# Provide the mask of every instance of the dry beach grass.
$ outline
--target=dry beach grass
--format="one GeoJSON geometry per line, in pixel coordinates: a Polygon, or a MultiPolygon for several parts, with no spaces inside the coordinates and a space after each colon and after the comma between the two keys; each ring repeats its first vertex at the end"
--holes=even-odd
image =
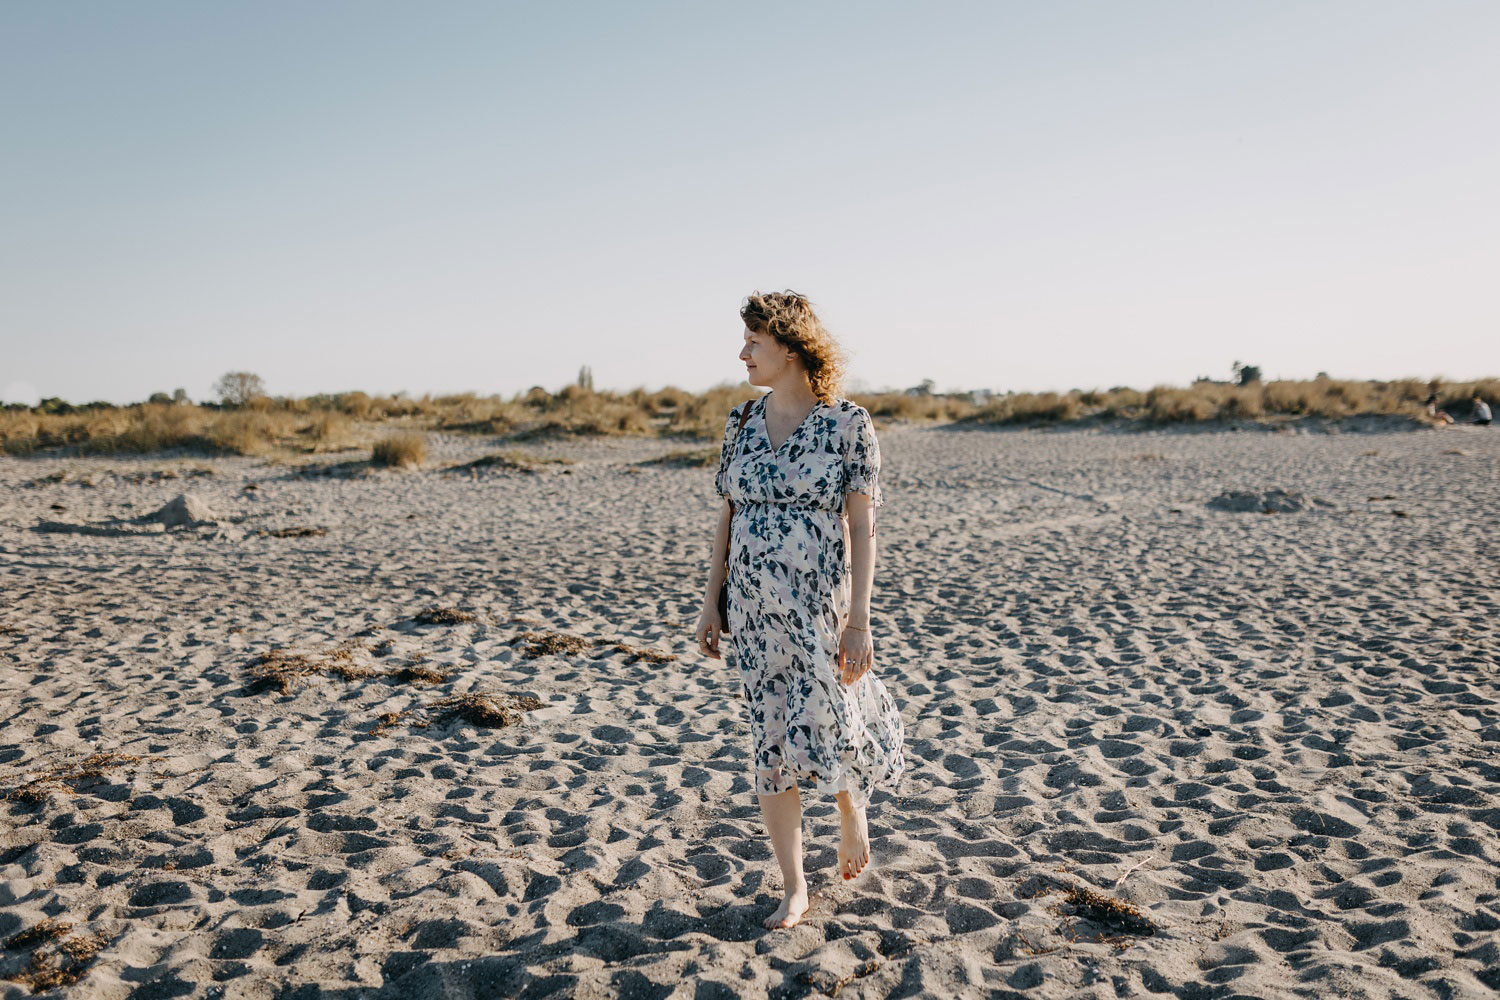
{"type": "MultiPolygon", "coordinates": [[[[59,449],[78,454],[142,454],[178,448],[216,454],[292,456],[370,447],[375,465],[417,466],[424,460],[421,430],[499,437],[514,442],[560,437],[717,437],[730,406],[755,394],[746,384],[695,394],[672,388],[614,393],[573,385],[552,393],[538,386],[511,399],[473,395],[372,397],[361,392],[299,398],[257,397],[241,408],[155,403],[0,409],[0,454],[23,455],[59,449]]],[[[1441,406],[1464,415],[1475,392],[1492,401],[1500,399],[1500,378],[1461,381],[1357,381],[1322,378],[1308,381],[1281,380],[1240,385],[1198,380],[1190,386],[1006,393],[979,401],[966,394],[869,393],[852,396],[879,419],[917,425],[1094,425],[1108,423],[1139,427],[1179,424],[1316,421],[1378,416],[1420,425],[1430,423],[1423,404],[1430,391],[1438,393],[1441,406]]]]}
{"type": "Polygon", "coordinates": [[[0,700],[7,706],[0,736],[0,989],[84,997],[177,996],[1103,997],[1472,997],[1500,988],[1499,608],[1490,579],[1499,541],[1500,433],[1483,427],[1351,434],[943,428],[879,421],[887,487],[874,609],[877,664],[907,722],[909,774],[871,806],[872,866],[854,883],[833,877],[838,814],[830,798],[804,791],[812,911],[790,932],[760,927],[782,890],[749,781],[749,732],[734,662],[704,660],[691,642],[715,510],[711,467],[668,456],[685,443],[658,436],[531,437],[507,461],[474,465],[495,443],[470,431],[424,431],[425,465],[398,471],[337,451],[317,461],[358,463],[358,475],[312,475],[257,457],[197,459],[113,455],[0,459],[0,700]],[[33,530],[42,521],[113,524],[159,508],[182,490],[195,492],[225,522],[119,535],[33,530]],[[1209,502],[1234,492],[1253,498],[1233,510],[1209,502]]]}

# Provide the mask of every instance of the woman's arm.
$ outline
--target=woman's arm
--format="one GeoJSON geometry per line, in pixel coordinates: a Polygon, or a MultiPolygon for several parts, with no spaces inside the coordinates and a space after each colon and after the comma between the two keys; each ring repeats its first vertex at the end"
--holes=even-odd
{"type": "MultiPolygon", "coordinates": [[[[727,498],[722,498],[713,541],[709,573],[701,611],[716,610],[718,594],[727,577],[727,568],[726,564],[732,506],[727,498]]],[[[727,623],[721,622],[719,628],[727,628],[727,623]]]]}
{"type": "Polygon", "coordinates": [[[727,551],[731,508],[730,502],[724,497],[715,532],[706,591],[695,633],[700,651],[712,658],[723,659],[719,641],[720,635],[727,627],[727,622],[721,621],[717,601],[718,593],[727,576],[725,561],[727,551]]]}
{"type": "Polygon", "coordinates": [[[852,582],[852,598],[848,624],[867,628],[870,624],[870,606],[877,546],[875,508],[868,493],[848,492],[845,498],[845,510],[849,532],[852,582]]]}
{"type": "MultiPolygon", "coordinates": [[[[865,408],[856,406],[845,438],[843,455],[844,509],[849,530],[850,556],[852,578],[850,616],[846,626],[856,626],[855,636],[869,637],[870,605],[876,554],[876,528],[875,509],[884,502],[879,479],[881,462],[880,451],[871,416],[865,408]]],[[[863,638],[852,651],[857,658],[870,653],[863,638]]]]}

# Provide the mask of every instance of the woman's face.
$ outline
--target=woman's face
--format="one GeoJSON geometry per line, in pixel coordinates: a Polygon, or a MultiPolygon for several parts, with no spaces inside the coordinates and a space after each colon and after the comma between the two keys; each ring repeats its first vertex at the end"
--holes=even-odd
{"type": "Polygon", "coordinates": [[[796,363],[790,352],[768,333],[755,331],[747,326],[744,331],[744,345],[738,357],[747,367],[747,379],[752,385],[773,387],[787,375],[797,370],[796,363]]]}

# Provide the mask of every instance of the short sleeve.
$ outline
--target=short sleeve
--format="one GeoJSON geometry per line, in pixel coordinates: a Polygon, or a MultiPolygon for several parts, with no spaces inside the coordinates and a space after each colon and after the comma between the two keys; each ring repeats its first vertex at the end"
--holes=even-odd
{"type": "Polygon", "coordinates": [[[715,480],[715,490],[721,496],[728,497],[728,469],[733,456],[734,436],[737,430],[741,411],[748,402],[732,408],[727,418],[722,438],[719,465],[715,480]]]}
{"type": "Polygon", "coordinates": [[[868,494],[871,498],[873,506],[878,507],[884,504],[879,478],[881,459],[878,441],[875,434],[872,417],[863,406],[855,406],[853,413],[852,425],[846,436],[843,464],[845,493],[859,492],[868,494]]]}

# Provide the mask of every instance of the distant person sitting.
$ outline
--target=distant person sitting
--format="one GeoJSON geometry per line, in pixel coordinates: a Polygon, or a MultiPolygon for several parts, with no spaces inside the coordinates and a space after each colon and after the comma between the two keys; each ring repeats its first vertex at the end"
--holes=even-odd
{"type": "Polygon", "coordinates": [[[1445,411],[1438,409],[1437,405],[1438,397],[1435,392],[1430,394],[1425,403],[1426,412],[1429,417],[1435,419],[1442,425],[1448,425],[1454,423],[1453,418],[1445,411]]]}
{"type": "Polygon", "coordinates": [[[1474,423],[1481,425],[1490,425],[1492,416],[1490,408],[1481,396],[1477,394],[1473,397],[1474,423]]]}

